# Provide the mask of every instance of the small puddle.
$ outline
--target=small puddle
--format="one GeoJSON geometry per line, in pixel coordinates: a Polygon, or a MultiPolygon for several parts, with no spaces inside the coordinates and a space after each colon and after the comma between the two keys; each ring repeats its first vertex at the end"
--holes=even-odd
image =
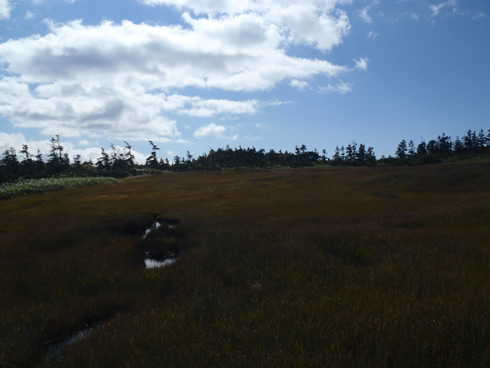
{"type": "Polygon", "coordinates": [[[146,269],[150,269],[161,268],[169,266],[175,263],[179,259],[178,254],[172,253],[163,253],[145,252],[145,256],[144,260],[146,269]]]}
{"type": "Polygon", "coordinates": [[[159,229],[162,225],[160,222],[156,221],[150,227],[146,229],[144,235],[143,233],[142,239],[146,239],[152,232],[159,229]]]}
{"type": "Polygon", "coordinates": [[[179,258],[170,258],[162,260],[160,260],[149,258],[145,258],[145,268],[148,269],[163,268],[171,265],[175,263],[178,259],[179,258]]]}
{"type": "Polygon", "coordinates": [[[157,220],[153,222],[151,226],[147,228],[142,236],[143,240],[147,238],[151,233],[161,228],[173,229],[177,228],[177,227],[180,222],[179,220],[175,219],[164,219],[160,220],[157,220]]]}
{"type": "MultiPolygon", "coordinates": [[[[160,251],[154,252],[145,251],[144,256],[145,269],[153,269],[166,267],[171,265],[175,263],[179,258],[179,252],[160,251]]],[[[176,219],[157,219],[147,228],[141,238],[142,240],[146,240],[152,233],[160,229],[176,229],[180,221],[176,219]]]]}

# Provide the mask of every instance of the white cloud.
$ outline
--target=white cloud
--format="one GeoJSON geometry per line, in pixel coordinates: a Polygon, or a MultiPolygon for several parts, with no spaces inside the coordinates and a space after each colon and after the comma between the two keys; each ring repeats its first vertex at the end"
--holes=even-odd
{"type": "MultiPolygon", "coordinates": [[[[323,58],[310,58],[287,55],[291,44],[300,44],[327,51],[340,44],[351,27],[347,15],[339,6],[352,0],[306,0],[300,4],[292,0],[278,1],[266,0],[235,1],[227,0],[140,0],[147,5],[165,4],[189,11],[182,16],[186,26],[174,25],[160,26],[124,21],[118,24],[107,20],[97,25],[84,25],[81,20],[64,23],[45,22],[49,30],[48,34],[9,40],[0,44],[0,63],[6,72],[0,75],[0,114],[8,119],[17,128],[38,129],[45,135],[59,134],[63,137],[110,136],[116,139],[167,141],[183,141],[176,121],[168,117],[170,113],[201,118],[223,115],[256,114],[261,108],[286,103],[282,101],[266,102],[253,99],[233,100],[182,95],[177,92],[187,87],[199,89],[249,92],[270,90],[283,81],[295,88],[304,89],[309,85],[306,81],[316,76],[335,77],[352,69],[340,65],[336,65],[323,58]]],[[[0,0],[0,13],[3,6],[10,6],[8,1],[0,0]]],[[[28,11],[25,16],[28,20],[36,15],[28,11]]],[[[39,4],[43,0],[32,0],[39,4]]]]}
{"type": "Polygon", "coordinates": [[[0,132],[0,154],[3,154],[4,151],[12,147],[16,149],[17,149],[21,148],[23,144],[26,144],[26,139],[24,135],[20,133],[15,133],[9,134],[0,132]]]}
{"type": "Polygon", "coordinates": [[[4,77],[0,82],[0,114],[8,117],[15,126],[23,128],[34,128],[41,129],[42,133],[48,135],[60,134],[65,137],[77,137],[82,134],[95,134],[100,133],[120,137],[125,137],[137,140],[145,140],[149,137],[177,137],[181,134],[177,131],[176,122],[165,118],[161,115],[162,103],[158,104],[158,96],[153,95],[110,84],[105,85],[88,83],[84,85],[78,82],[56,82],[49,84],[42,84],[34,88],[14,77],[4,77]]]}
{"type": "Polygon", "coordinates": [[[368,61],[370,61],[366,58],[361,58],[358,60],[354,60],[355,62],[355,69],[359,70],[366,71],[368,66],[368,61]]]}
{"type": "Polygon", "coordinates": [[[142,4],[153,5],[162,5],[173,6],[179,9],[190,9],[195,15],[204,14],[213,20],[223,16],[234,18],[245,15],[259,17],[264,23],[274,27],[287,37],[288,42],[303,43],[313,46],[323,51],[329,50],[342,42],[342,38],[351,28],[349,20],[345,12],[339,9],[338,5],[352,2],[352,0],[305,0],[299,3],[292,0],[286,0],[279,2],[272,0],[245,0],[241,1],[229,0],[139,0],[142,4]]]}
{"type": "Polygon", "coordinates": [[[201,98],[192,98],[190,101],[192,106],[190,108],[178,110],[179,113],[198,117],[210,117],[219,114],[223,114],[227,113],[232,114],[253,114],[257,112],[258,106],[258,102],[255,100],[244,101],[216,100],[218,99],[205,100],[201,98]]]}
{"type": "Polygon", "coordinates": [[[419,19],[419,17],[417,13],[413,12],[411,13],[410,14],[410,18],[415,21],[418,21],[419,19]]]}
{"type": "Polygon", "coordinates": [[[33,19],[36,17],[35,13],[34,13],[30,11],[26,11],[24,18],[24,19],[28,20],[33,19]]]}
{"type": "Polygon", "coordinates": [[[369,24],[372,23],[372,19],[368,12],[369,12],[370,7],[368,6],[366,7],[365,7],[359,11],[359,15],[362,21],[369,24]]]}
{"type": "Polygon", "coordinates": [[[153,26],[125,21],[120,24],[107,22],[94,26],[85,26],[79,20],[60,25],[49,21],[50,33],[45,36],[38,35],[0,43],[0,62],[5,64],[10,76],[0,77],[0,114],[9,118],[17,127],[41,129],[44,134],[59,134],[63,136],[79,136],[83,134],[99,134],[145,140],[149,137],[164,139],[177,139],[180,135],[176,122],[165,117],[169,111],[199,117],[208,117],[218,114],[255,114],[260,105],[256,100],[234,101],[183,96],[169,93],[170,89],[179,89],[187,86],[237,91],[267,90],[284,80],[304,79],[317,75],[335,76],[348,69],[323,60],[288,56],[282,47],[284,39],[277,27],[266,23],[258,16],[253,14],[195,19],[188,14],[183,17],[191,27],[185,29],[179,26],[153,26]]]}
{"type": "Polygon", "coordinates": [[[307,86],[308,88],[308,82],[301,80],[294,79],[290,81],[290,85],[300,90],[304,90],[307,86]]]}
{"type": "Polygon", "coordinates": [[[437,17],[440,13],[442,9],[446,7],[451,8],[453,13],[456,13],[458,4],[457,0],[448,0],[439,4],[429,5],[429,7],[432,12],[432,17],[437,17]]]}
{"type": "Polygon", "coordinates": [[[152,0],[137,0],[141,3],[148,5],[164,5],[173,6],[179,9],[191,9],[197,14],[220,13],[241,13],[256,7],[255,2],[248,0],[235,1],[225,0],[152,0]]]}
{"type": "Polygon", "coordinates": [[[341,81],[339,83],[335,84],[330,84],[325,87],[320,87],[320,92],[325,93],[334,93],[345,94],[353,91],[353,85],[354,84],[341,81]]]}
{"type": "Polygon", "coordinates": [[[238,138],[238,134],[230,137],[225,135],[228,129],[222,125],[217,125],[214,123],[210,123],[210,124],[203,126],[199,128],[194,132],[193,136],[198,139],[205,138],[211,138],[209,137],[224,139],[236,140],[238,138]]]}
{"type": "Polygon", "coordinates": [[[6,19],[10,18],[10,13],[12,9],[12,5],[10,4],[9,0],[0,0],[0,19],[6,19]]]}
{"type": "Polygon", "coordinates": [[[261,26],[260,20],[244,15],[234,19],[187,19],[193,28],[185,29],[178,26],[153,26],[125,21],[119,25],[108,22],[95,26],[85,26],[76,21],[61,25],[50,24],[51,33],[43,37],[37,36],[16,40],[10,40],[0,45],[0,60],[9,63],[8,72],[20,75],[20,80],[29,83],[51,83],[58,80],[79,81],[106,79],[116,80],[123,79],[127,82],[140,84],[147,88],[211,87],[237,91],[250,91],[270,88],[282,80],[319,74],[334,76],[347,69],[324,60],[289,57],[281,47],[281,38],[274,26],[261,26]],[[261,32],[254,36],[239,33],[243,25],[255,20],[254,26],[261,32]],[[240,42],[245,38],[249,40],[245,43],[240,42]]]}
{"type": "Polygon", "coordinates": [[[374,32],[375,31],[370,31],[368,34],[368,39],[372,39],[373,40],[377,38],[378,37],[378,33],[374,32]]]}

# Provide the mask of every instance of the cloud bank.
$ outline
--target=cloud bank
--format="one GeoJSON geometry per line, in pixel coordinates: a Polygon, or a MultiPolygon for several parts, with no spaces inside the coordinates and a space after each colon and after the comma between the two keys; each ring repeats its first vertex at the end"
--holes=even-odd
{"type": "MultiPolygon", "coordinates": [[[[205,1],[181,0],[139,0],[143,4],[153,6],[162,5],[171,6],[182,10],[182,25],[164,25],[137,24],[128,20],[118,23],[106,21],[96,25],[87,25],[78,20],[58,24],[47,20],[48,34],[9,40],[0,44],[0,113],[18,128],[35,128],[47,135],[59,134],[65,137],[96,136],[109,136],[122,139],[166,141],[182,139],[175,116],[182,115],[203,118],[226,114],[231,115],[254,114],[267,105],[255,99],[233,100],[210,98],[180,93],[187,88],[210,91],[216,90],[249,93],[257,91],[268,91],[284,81],[299,89],[307,86],[307,80],[319,75],[333,78],[351,69],[319,58],[298,57],[288,54],[289,46],[299,44],[315,48],[323,53],[340,44],[350,28],[349,18],[338,6],[350,0],[308,0],[303,2],[262,0],[246,1],[209,0],[205,1]]],[[[0,16],[9,16],[9,2],[0,0],[0,16]]],[[[193,137],[203,137],[207,134],[197,133],[193,137]]]]}

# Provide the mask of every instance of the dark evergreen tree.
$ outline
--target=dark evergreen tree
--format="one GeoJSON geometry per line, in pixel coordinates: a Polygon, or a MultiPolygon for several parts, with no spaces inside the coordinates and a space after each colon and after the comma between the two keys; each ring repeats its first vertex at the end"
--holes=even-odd
{"type": "Polygon", "coordinates": [[[157,156],[157,150],[159,150],[159,147],[156,146],[153,142],[154,141],[149,141],[150,144],[152,148],[150,156],[146,158],[146,166],[150,167],[151,168],[157,169],[159,164],[157,156]]]}
{"type": "Polygon", "coordinates": [[[446,154],[451,152],[452,150],[452,146],[451,137],[447,136],[443,133],[442,136],[438,136],[436,152],[446,154]]]}
{"type": "Polygon", "coordinates": [[[402,159],[406,158],[407,150],[407,144],[405,139],[403,139],[399,144],[395,153],[398,158],[402,159]]]}
{"type": "Polygon", "coordinates": [[[438,145],[436,140],[430,140],[427,144],[427,153],[430,154],[434,154],[438,152],[438,145]]]}
{"type": "Polygon", "coordinates": [[[417,154],[421,156],[426,155],[428,153],[427,150],[427,146],[425,142],[425,141],[422,140],[420,144],[417,147],[417,154]]]}
{"type": "Polygon", "coordinates": [[[12,147],[4,151],[2,159],[2,164],[7,172],[13,175],[17,175],[19,170],[20,164],[18,160],[16,150],[12,147]]]}
{"type": "Polygon", "coordinates": [[[376,161],[376,156],[373,147],[368,147],[367,154],[367,160],[370,164],[374,164],[376,161]]]}
{"type": "Polygon", "coordinates": [[[44,170],[45,164],[42,157],[42,154],[39,149],[37,149],[37,153],[35,157],[36,158],[35,165],[36,172],[40,173],[44,170]]]}
{"type": "Polygon", "coordinates": [[[35,167],[33,159],[33,155],[29,153],[28,146],[29,145],[24,144],[21,151],[19,153],[23,155],[23,159],[20,164],[21,174],[24,177],[31,177],[33,176],[35,171],[35,167]]]}
{"type": "Polygon", "coordinates": [[[486,137],[484,132],[483,129],[481,129],[478,135],[477,142],[477,147],[481,152],[486,145],[486,137]]]}
{"type": "Polygon", "coordinates": [[[478,146],[477,138],[476,133],[471,131],[472,130],[468,130],[467,133],[467,135],[463,137],[464,146],[466,151],[471,151],[475,150],[478,146]]]}
{"type": "Polygon", "coordinates": [[[359,148],[357,152],[356,159],[358,161],[361,163],[365,162],[367,158],[365,145],[363,144],[359,144],[359,148]]]}
{"type": "Polygon", "coordinates": [[[460,139],[459,137],[456,137],[456,139],[454,143],[454,151],[456,154],[460,154],[465,151],[463,150],[465,149],[464,144],[460,139]]]}
{"type": "Polygon", "coordinates": [[[60,137],[61,136],[57,135],[51,138],[51,145],[50,152],[48,156],[48,160],[46,164],[46,167],[49,173],[53,175],[65,171],[69,166],[69,159],[68,154],[63,154],[64,147],[60,144],[60,137]]]}
{"type": "Polygon", "coordinates": [[[350,144],[348,144],[345,149],[345,157],[346,159],[349,163],[355,160],[355,152],[352,145],[350,144]]]}
{"type": "Polygon", "coordinates": [[[327,161],[327,152],[324,148],[322,151],[322,154],[321,159],[323,163],[326,163],[327,161]]]}
{"type": "Polygon", "coordinates": [[[111,162],[109,154],[107,153],[103,147],[101,149],[101,155],[97,160],[96,164],[95,165],[98,170],[109,170],[111,166],[111,162]]]}
{"type": "Polygon", "coordinates": [[[408,155],[410,156],[414,156],[416,153],[415,145],[413,140],[410,140],[408,144],[408,155]]]}
{"type": "Polygon", "coordinates": [[[81,172],[83,168],[82,165],[81,159],[81,155],[79,154],[78,154],[74,156],[74,158],[73,162],[72,167],[75,172],[81,172]]]}
{"type": "Polygon", "coordinates": [[[125,158],[127,165],[129,168],[133,168],[135,163],[134,161],[135,157],[132,152],[132,147],[128,142],[124,140],[125,146],[125,158]]]}

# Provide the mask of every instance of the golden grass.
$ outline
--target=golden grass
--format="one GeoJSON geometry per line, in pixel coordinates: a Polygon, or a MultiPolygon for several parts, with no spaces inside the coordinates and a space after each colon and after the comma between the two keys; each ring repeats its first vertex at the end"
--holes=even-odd
{"type": "Polygon", "coordinates": [[[353,367],[487,367],[490,363],[488,320],[490,229],[490,164],[483,162],[414,167],[327,169],[313,169],[172,173],[124,180],[120,185],[72,189],[0,202],[0,365],[44,366],[45,340],[66,335],[88,321],[104,317],[104,322],[85,340],[65,349],[59,366],[68,367],[178,367],[182,366],[353,367]],[[141,237],[125,230],[148,223],[156,216],[180,219],[179,227],[162,239],[162,247],[184,249],[181,259],[170,268],[144,270],[141,237]]]}

